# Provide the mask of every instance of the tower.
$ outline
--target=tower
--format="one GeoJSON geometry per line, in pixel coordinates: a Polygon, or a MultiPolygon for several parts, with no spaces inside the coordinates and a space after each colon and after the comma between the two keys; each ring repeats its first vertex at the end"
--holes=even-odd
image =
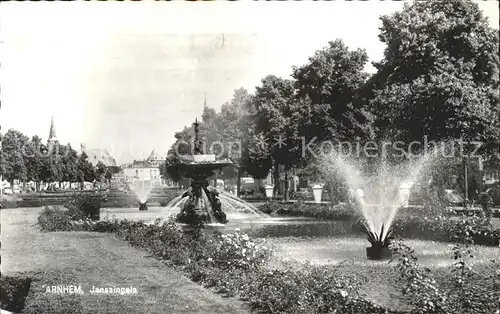
{"type": "Polygon", "coordinates": [[[49,144],[53,144],[58,142],[56,135],[54,120],[53,116],[52,118],[51,116],[51,123],[49,132],[48,141],[49,144]]]}
{"type": "Polygon", "coordinates": [[[202,122],[206,122],[208,120],[209,116],[209,108],[207,104],[207,98],[206,94],[207,94],[205,91],[204,98],[204,103],[202,115],[202,122]]]}

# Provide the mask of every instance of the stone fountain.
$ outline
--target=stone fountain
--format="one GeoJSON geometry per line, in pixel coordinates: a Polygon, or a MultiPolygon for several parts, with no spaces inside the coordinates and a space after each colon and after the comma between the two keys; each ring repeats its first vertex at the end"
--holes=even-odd
{"type": "Polygon", "coordinates": [[[214,175],[215,172],[231,164],[230,160],[216,160],[215,155],[211,155],[203,154],[201,142],[198,140],[199,124],[196,119],[194,124],[195,138],[193,154],[189,156],[182,156],[179,169],[186,177],[191,179],[191,183],[190,188],[182,195],[182,199],[187,197],[187,201],[183,205],[181,211],[177,216],[177,222],[193,225],[204,223],[227,223],[226,215],[222,210],[221,202],[219,198],[219,193],[215,188],[209,187],[208,178],[214,175]]]}

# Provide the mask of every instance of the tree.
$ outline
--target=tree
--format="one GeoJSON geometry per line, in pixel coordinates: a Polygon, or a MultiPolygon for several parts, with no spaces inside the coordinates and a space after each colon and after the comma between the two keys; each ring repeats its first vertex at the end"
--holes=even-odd
{"type": "Polygon", "coordinates": [[[48,148],[49,154],[48,159],[50,170],[51,175],[48,182],[58,182],[60,188],[60,184],[63,180],[66,172],[65,165],[63,160],[66,149],[66,147],[57,143],[48,144],[48,148]]]}
{"type": "Polygon", "coordinates": [[[36,191],[39,191],[39,184],[42,179],[42,175],[41,173],[43,165],[43,159],[46,153],[43,146],[41,142],[41,138],[35,135],[29,142],[26,148],[25,153],[25,157],[24,161],[27,169],[27,180],[29,181],[31,180],[35,182],[35,187],[36,191]]]}
{"type": "Polygon", "coordinates": [[[66,144],[68,145],[65,148],[65,153],[63,158],[62,161],[64,165],[64,169],[65,169],[62,180],[68,182],[74,183],[72,182],[79,182],[78,175],[79,168],[78,167],[78,155],[77,151],[72,148],[70,144],[66,144]]]}
{"type": "MultiPolygon", "coordinates": [[[[256,150],[259,152],[268,152],[274,163],[274,174],[275,182],[278,182],[279,176],[279,165],[285,165],[285,199],[288,199],[288,172],[290,168],[298,163],[301,151],[299,141],[300,133],[299,128],[301,116],[305,113],[303,103],[299,102],[295,97],[294,81],[279,78],[273,75],[269,75],[262,80],[262,84],[256,88],[256,93],[252,100],[252,107],[251,114],[253,118],[255,130],[255,134],[265,139],[269,142],[266,149],[256,150]]],[[[274,192],[276,196],[280,187],[276,185],[274,192]]],[[[261,154],[259,160],[263,161],[267,158],[261,154]]]]}
{"type": "MultiPolygon", "coordinates": [[[[221,126],[220,131],[222,139],[226,145],[225,149],[226,157],[232,161],[233,165],[223,170],[223,174],[228,178],[232,178],[236,177],[236,187],[237,195],[240,195],[240,190],[241,178],[244,172],[248,172],[252,176],[257,179],[261,179],[262,175],[258,172],[254,171],[253,165],[258,165],[261,163],[257,158],[250,161],[249,146],[249,140],[253,135],[254,127],[250,112],[252,104],[252,97],[245,88],[240,88],[235,90],[231,101],[222,105],[219,119],[221,126]]],[[[268,170],[264,177],[267,176],[268,170]]]]}
{"type": "MultiPolygon", "coordinates": [[[[111,181],[113,177],[113,175],[119,173],[121,170],[119,166],[107,166],[107,169],[105,175],[105,179],[107,180],[109,185],[111,185],[111,181]]],[[[160,170],[161,172],[161,167],[160,170]]]]}
{"type": "Polygon", "coordinates": [[[181,170],[179,166],[182,162],[181,160],[181,156],[192,154],[192,140],[193,136],[190,134],[195,132],[192,128],[185,127],[181,132],[177,132],[174,136],[176,140],[167,153],[167,157],[165,162],[160,168],[160,172],[165,178],[169,178],[175,182],[179,182],[184,179],[184,174],[181,170]]]}
{"type": "Polygon", "coordinates": [[[383,60],[375,65],[378,71],[371,104],[372,110],[377,116],[376,125],[380,135],[388,129],[390,137],[405,141],[422,141],[424,136],[436,141],[455,139],[462,139],[466,141],[481,141],[487,143],[500,143],[499,82],[499,41],[497,31],[489,27],[477,4],[468,0],[456,1],[419,1],[411,6],[406,5],[402,11],[389,16],[382,16],[381,41],[387,44],[383,60]]]}
{"type": "Polygon", "coordinates": [[[80,183],[81,181],[81,188],[83,189],[85,181],[89,182],[93,182],[95,179],[95,170],[93,165],[88,161],[88,157],[86,153],[82,152],[79,157],[77,165],[78,173],[77,177],[79,181],[80,183]]]}
{"type": "Polygon", "coordinates": [[[2,160],[3,162],[2,173],[5,179],[9,181],[13,187],[14,180],[19,180],[24,182],[27,178],[27,169],[24,160],[25,151],[29,140],[25,135],[18,131],[10,128],[3,137],[2,142],[2,160]]]}
{"type": "Polygon", "coordinates": [[[302,112],[304,118],[302,122],[305,128],[303,132],[306,137],[310,139],[316,136],[320,141],[333,139],[341,141],[351,140],[356,137],[366,137],[369,133],[369,121],[362,103],[355,101],[358,91],[365,82],[368,76],[363,70],[368,58],[366,51],[362,49],[350,51],[341,39],[328,42],[328,46],[316,51],[307,64],[293,68],[293,75],[298,98],[308,97],[302,101],[303,105],[309,106],[308,113],[302,112]]]}
{"type": "Polygon", "coordinates": [[[96,166],[95,169],[96,180],[103,182],[106,178],[107,167],[106,166],[102,161],[99,161],[96,166]]]}

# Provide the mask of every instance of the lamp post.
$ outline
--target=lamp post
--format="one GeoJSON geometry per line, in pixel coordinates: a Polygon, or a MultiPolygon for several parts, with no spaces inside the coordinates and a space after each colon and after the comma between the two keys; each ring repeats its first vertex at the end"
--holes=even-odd
{"type": "Polygon", "coordinates": [[[469,198],[468,191],[468,158],[466,155],[464,158],[464,183],[465,193],[464,208],[467,208],[469,204],[469,201],[468,196],[469,198]]]}

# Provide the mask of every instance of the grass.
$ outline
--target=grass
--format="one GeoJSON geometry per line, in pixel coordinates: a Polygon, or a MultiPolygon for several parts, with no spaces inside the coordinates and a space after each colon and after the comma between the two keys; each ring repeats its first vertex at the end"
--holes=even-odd
{"type": "Polygon", "coordinates": [[[32,294],[27,297],[47,303],[39,294],[43,293],[41,286],[49,282],[56,282],[58,271],[69,270],[73,280],[63,279],[58,284],[79,284],[84,292],[88,292],[93,286],[100,287],[110,286],[123,287],[132,286],[137,288],[138,294],[134,296],[126,295],[91,295],[87,293],[74,302],[74,295],[62,295],[59,304],[80,304],[82,308],[75,313],[218,313],[248,313],[247,308],[239,301],[223,298],[201,287],[155,259],[146,257],[143,251],[132,247],[111,234],[80,232],[63,232],[41,233],[34,226],[39,209],[29,209],[2,210],[2,274],[14,274],[20,272],[35,272],[38,279],[32,283],[32,294]]]}

